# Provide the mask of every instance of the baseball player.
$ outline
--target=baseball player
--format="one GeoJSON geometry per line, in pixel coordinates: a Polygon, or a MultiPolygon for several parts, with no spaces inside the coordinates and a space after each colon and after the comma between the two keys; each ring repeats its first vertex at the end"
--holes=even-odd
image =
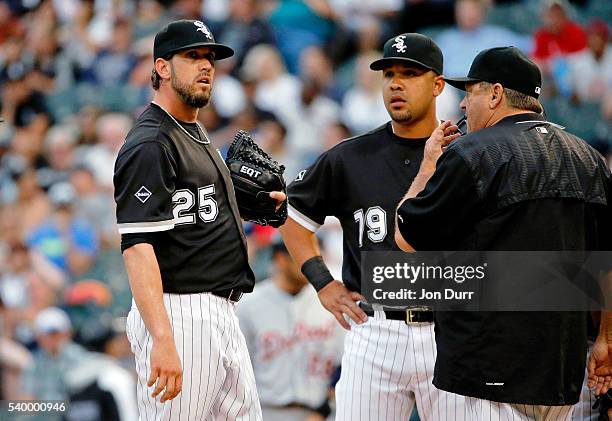
{"type": "MultiPolygon", "coordinates": [[[[118,227],[122,237],[122,249],[134,300],[127,322],[127,333],[135,356],[138,379],[137,394],[140,420],[156,420],[251,419],[262,420],[250,359],[234,310],[234,303],[253,289],[254,277],[247,260],[246,242],[229,173],[218,151],[212,147],[205,131],[197,122],[198,110],[209,102],[215,70],[215,62],[233,55],[232,48],[216,43],[208,27],[198,20],[181,20],[170,23],[157,34],[154,41],[153,101],[140,116],[117,156],[114,179],[118,227]]],[[[273,192],[270,197],[283,201],[283,193],[273,192]]]]}
{"type": "Polygon", "coordinates": [[[370,69],[383,72],[383,99],[392,121],[372,131],[345,141],[327,151],[309,168],[301,172],[289,187],[289,218],[281,230],[285,243],[299,267],[317,291],[322,305],[334,315],[339,323],[349,331],[345,338],[341,377],[336,388],[337,420],[408,420],[415,403],[422,420],[463,419],[464,398],[439,391],[431,384],[435,359],[433,315],[429,309],[414,309],[406,311],[373,310],[371,306],[360,307],[356,302],[364,299],[361,295],[360,263],[362,251],[399,250],[394,242],[393,223],[395,209],[407,186],[417,173],[422,158],[425,142],[439,123],[436,117],[436,98],[444,88],[442,76],[443,60],[441,51],[431,39],[420,34],[407,33],[392,38],[385,43],[383,58],[372,63],[370,69]],[[321,257],[315,233],[328,215],[339,219],[343,230],[344,254],[342,277],[344,282],[334,280],[321,257]]]}
{"type": "Polygon", "coordinates": [[[280,239],[272,247],[275,276],[258,284],[256,290],[237,305],[237,312],[253,364],[264,420],[269,421],[300,421],[318,419],[323,421],[329,412],[328,394],[332,373],[340,364],[344,335],[343,331],[332,315],[321,307],[313,288],[305,288],[307,281],[292,260],[280,239]]]}
{"type": "MultiPolygon", "coordinates": [[[[539,98],[542,82],[539,68],[514,46],[483,50],[474,60],[467,78],[445,79],[451,84],[467,92],[461,104],[467,115],[469,134],[442,150],[454,137],[442,124],[429,139],[421,169],[397,211],[397,241],[403,250],[609,250],[612,231],[610,224],[611,176],[602,157],[582,140],[544,119],[539,98]]],[[[579,398],[586,362],[586,312],[537,311],[529,312],[436,312],[436,340],[438,353],[433,382],[439,389],[465,395],[471,421],[508,419],[554,421],[571,420],[573,406],[579,398]]],[[[588,366],[590,387],[595,387],[595,394],[606,393],[612,373],[612,312],[602,311],[600,332],[595,341],[588,366]]]]}

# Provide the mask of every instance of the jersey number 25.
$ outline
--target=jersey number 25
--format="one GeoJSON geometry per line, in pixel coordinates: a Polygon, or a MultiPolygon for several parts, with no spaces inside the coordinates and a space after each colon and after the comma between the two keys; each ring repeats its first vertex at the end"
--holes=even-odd
{"type": "MultiPolygon", "coordinates": [[[[175,221],[175,225],[192,224],[196,224],[196,218],[195,213],[189,211],[195,206],[195,195],[190,189],[179,189],[173,194],[172,199],[174,205],[173,214],[175,221]]],[[[214,184],[198,188],[198,215],[203,222],[208,223],[216,220],[218,213],[218,208],[217,203],[214,198],[215,190],[214,184]]]]}

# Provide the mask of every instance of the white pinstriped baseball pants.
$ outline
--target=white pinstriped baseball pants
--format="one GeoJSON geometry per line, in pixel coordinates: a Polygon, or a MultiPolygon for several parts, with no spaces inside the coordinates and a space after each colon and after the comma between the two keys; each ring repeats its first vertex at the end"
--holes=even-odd
{"type": "Polygon", "coordinates": [[[437,389],[432,383],[436,352],[433,322],[409,326],[404,321],[386,320],[384,312],[376,311],[374,317],[370,317],[364,325],[351,324],[351,331],[346,334],[345,338],[341,377],[336,387],[336,404],[337,408],[336,421],[408,421],[415,402],[421,421],[462,421],[471,419],[465,417],[465,397],[437,389]]]}
{"type": "Polygon", "coordinates": [[[571,421],[574,406],[548,406],[517,404],[500,403],[481,399],[466,397],[466,403],[470,420],[477,421],[571,421]]]}
{"type": "Polygon", "coordinates": [[[173,330],[176,347],[183,367],[183,383],[182,392],[172,400],[161,404],[159,394],[155,399],[150,396],[155,387],[146,387],[150,372],[150,358],[152,339],[144,324],[137,307],[133,304],[127,320],[127,333],[135,358],[138,377],[137,394],[140,421],[208,421],[221,420],[262,421],[262,415],[253,372],[244,337],[240,330],[233,303],[225,299],[209,294],[163,294],[163,299],[173,330]]]}

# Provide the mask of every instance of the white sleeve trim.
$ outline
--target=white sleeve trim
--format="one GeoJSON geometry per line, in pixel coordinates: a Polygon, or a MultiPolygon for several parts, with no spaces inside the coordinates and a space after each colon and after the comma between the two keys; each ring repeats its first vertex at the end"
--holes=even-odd
{"type": "Polygon", "coordinates": [[[288,211],[288,216],[305,228],[312,232],[316,232],[321,226],[321,224],[319,224],[314,221],[300,212],[290,205],[289,204],[288,211]]]}
{"type": "Polygon", "coordinates": [[[141,233],[158,232],[170,230],[174,228],[175,224],[175,219],[169,220],[152,222],[148,222],[126,223],[118,224],[118,230],[120,234],[141,233]]]}

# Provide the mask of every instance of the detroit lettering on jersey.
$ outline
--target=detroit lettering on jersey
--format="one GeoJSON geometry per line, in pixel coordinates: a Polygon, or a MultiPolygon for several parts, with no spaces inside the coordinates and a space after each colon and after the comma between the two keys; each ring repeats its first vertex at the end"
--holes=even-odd
{"type": "Polygon", "coordinates": [[[277,330],[272,329],[261,332],[258,345],[261,353],[261,359],[267,361],[276,357],[281,354],[286,352],[297,346],[304,346],[304,344],[311,342],[323,341],[331,339],[335,333],[336,329],[336,320],[330,320],[323,325],[317,326],[313,326],[301,321],[297,322],[293,330],[289,335],[285,335],[277,330]]]}
{"type": "Polygon", "coordinates": [[[245,296],[236,309],[253,364],[258,391],[262,405],[283,406],[292,403],[300,403],[314,408],[318,407],[326,400],[329,384],[330,376],[334,368],[340,365],[344,335],[343,330],[331,314],[321,306],[315,290],[308,285],[297,294],[293,295],[283,290],[272,280],[265,280],[257,284],[253,293],[245,296]]]}
{"type": "Polygon", "coordinates": [[[150,233],[154,236],[153,245],[162,276],[163,291],[169,293],[194,293],[226,290],[235,288],[246,292],[253,291],[254,277],[248,264],[245,239],[228,170],[218,152],[207,142],[194,140],[203,137],[195,124],[180,123],[195,139],[190,138],[158,105],[153,104],[145,110],[129,133],[116,161],[114,180],[118,227],[121,234],[150,233]]]}
{"type": "Polygon", "coordinates": [[[360,261],[361,251],[379,251],[399,250],[394,240],[394,220],[395,210],[417,173],[422,159],[426,138],[412,139],[401,138],[393,133],[390,122],[365,134],[346,140],[322,154],[312,166],[300,172],[288,188],[289,204],[289,216],[304,227],[314,232],[321,226],[328,215],[339,219],[343,230],[343,262],[342,279],[350,290],[361,292],[360,261]]]}

